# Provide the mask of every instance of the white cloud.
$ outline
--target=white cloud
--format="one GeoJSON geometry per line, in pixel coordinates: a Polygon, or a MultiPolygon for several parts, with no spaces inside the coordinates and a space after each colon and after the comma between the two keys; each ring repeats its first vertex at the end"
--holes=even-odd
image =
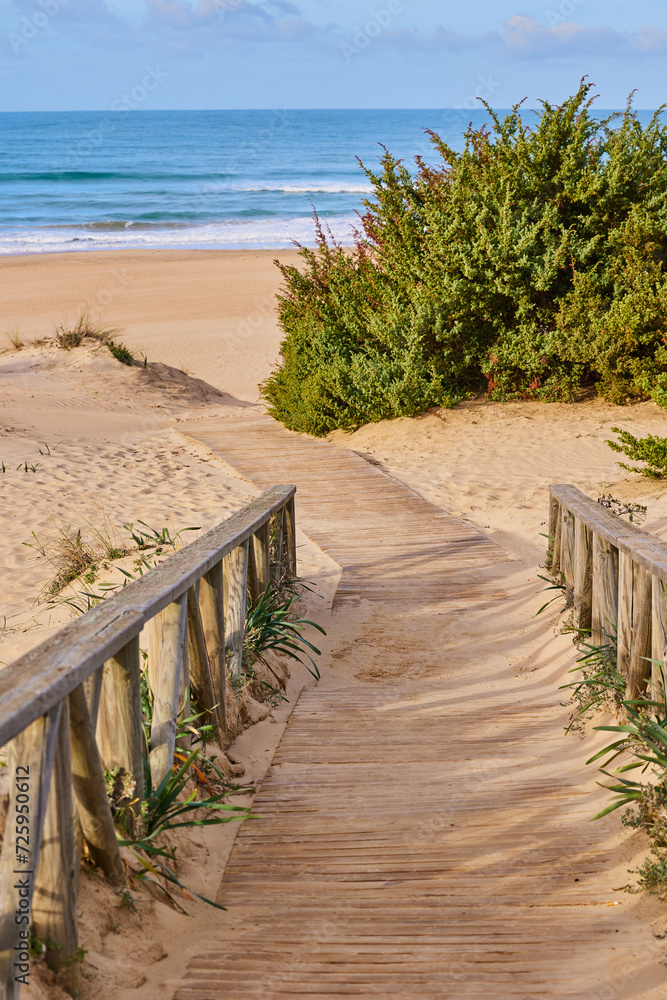
{"type": "Polygon", "coordinates": [[[653,27],[646,27],[634,32],[619,31],[606,26],[587,28],[573,22],[562,21],[552,27],[546,27],[527,15],[515,14],[504,25],[504,44],[510,53],[530,58],[542,58],[577,55],[598,56],[611,56],[635,54],[663,54],[667,49],[667,32],[653,27]]]}

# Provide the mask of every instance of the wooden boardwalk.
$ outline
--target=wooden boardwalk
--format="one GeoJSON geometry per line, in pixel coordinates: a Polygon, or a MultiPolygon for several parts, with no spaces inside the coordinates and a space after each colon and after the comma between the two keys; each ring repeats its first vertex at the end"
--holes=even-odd
{"type": "Polygon", "coordinates": [[[260,487],[277,481],[297,484],[297,521],[343,568],[335,613],[348,617],[370,665],[361,682],[343,685],[329,679],[302,694],[253,808],[260,818],[242,825],[218,897],[228,909],[219,946],[193,958],[174,1000],[285,1000],[289,998],[472,998],[486,1000],[658,998],[661,992],[635,992],[628,969],[643,970],[653,962],[641,926],[621,920],[617,900],[628,900],[608,883],[600,829],[590,824],[589,789],[553,765],[564,744],[558,709],[535,694],[520,696],[460,670],[465,614],[492,612],[503,596],[481,574],[492,566],[502,571],[505,554],[470,525],[439,510],[352,453],[289,434],[270,421],[256,418],[222,426],[197,425],[197,437],[260,487]],[[439,620],[462,634],[446,638],[439,620]]]}

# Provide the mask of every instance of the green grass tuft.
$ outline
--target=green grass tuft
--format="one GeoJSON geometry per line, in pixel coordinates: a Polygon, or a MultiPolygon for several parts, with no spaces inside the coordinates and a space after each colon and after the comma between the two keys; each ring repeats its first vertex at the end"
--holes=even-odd
{"type": "Polygon", "coordinates": [[[113,357],[123,364],[130,366],[134,365],[134,358],[130,351],[121,343],[108,340],[107,345],[113,357]]]}

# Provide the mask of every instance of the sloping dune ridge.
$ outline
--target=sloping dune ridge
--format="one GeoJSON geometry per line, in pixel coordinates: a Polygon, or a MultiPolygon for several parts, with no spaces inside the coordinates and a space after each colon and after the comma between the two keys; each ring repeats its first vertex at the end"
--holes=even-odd
{"type": "MultiPolygon", "coordinates": [[[[46,605],[45,594],[54,575],[53,559],[59,533],[80,530],[93,546],[102,537],[123,541],[126,524],[142,520],[159,529],[210,528],[257,494],[257,488],[208,444],[212,429],[223,438],[242,426],[260,438],[266,421],[257,388],[280,356],[274,297],[281,279],[269,251],[136,251],[4,258],[0,267],[0,334],[11,334],[0,346],[0,486],[0,579],[2,590],[0,664],[5,665],[70,619],[67,607],[46,605]],[[123,366],[93,340],[69,352],[58,349],[52,340],[56,324],[75,320],[84,307],[110,327],[141,363],[123,366]]],[[[667,539],[667,486],[622,471],[606,442],[616,425],[638,434],[667,434],[667,417],[652,403],[617,408],[595,400],[573,406],[527,403],[493,404],[475,400],[450,410],[366,426],[351,434],[334,432],[330,443],[352,451],[437,506],[479,528],[507,554],[507,560],[481,571],[475,585],[496,602],[476,611],[464,637],[449,635],[431,656],[430,676],[447,681],[448,657],[459,671],[480,669],[480,692],[507,686],[543,691],[566,724],[570,713],[560,688],[576,654],[554,611],[532,617],[545,599],[537,575],[544,556],[549,483],[573,483],[594,498],[602,493],[648,506],[645,528],[667,539]]],[[[159,1000],[177,992],[188,960],[214,946],[234,917],[188,899],[186,916],[142,889],[135,911],[119,908],[114,895],[93,872],[81,880],[82,998],[159,1000]]],[[[362,604],[354,611],[333,605],[341,567],[304,534],[299,534],[300,575],[318,585],[321,596],[308,598],[308,613],[327,628],[322,661],[323,686],[355,681],[395,683],[417,697],[423,670],[412,650],[381,647],[392,626],[362,604]],[[366,639],[374,613],[377,647],[371,649],[366,639]]],[[[625,930],[643,942],[613,969],[614,996],[658,1000],[666,952],[667,911],[656,901],[614,892],[646,853],[646,839],[625,829],[614,815],[599,827],[606,866],[594,888],[598,896],[615,893],[619,951],[625,930]],[[634,964],[632,987],[623,978],[626,964],[634,964]]],[[[288,690],[290,705],[275,709],[241,734],[229,752],[249,788],[261,783],[300,690],[311,681],[307,673],[293,668],[288,690]]],[[[178,839],[184,880],[198,892],[215,896],[236,830],[212,827],[178,839]]],[[[549,769],[555,780],[588,781],[591,817],[604,799],[593,769],[583,767],[595,737],[563,739],[549,769]]],[[[36,968],[28,998],[65,997],[48,973],[36,968]]]]}

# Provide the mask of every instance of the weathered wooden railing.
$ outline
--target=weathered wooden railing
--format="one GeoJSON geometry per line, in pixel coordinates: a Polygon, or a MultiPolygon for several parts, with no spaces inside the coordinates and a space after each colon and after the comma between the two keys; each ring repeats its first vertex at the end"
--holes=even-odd
{"type": "MultiPolygon", "coordinates": [[[[173,764],[179,710],[191,689],[223,741],[231,684],[241,673],[247,591],[256,597],[283,574],[296,577],[294,486],[277,486],[75,621],[0,672],[0,746],[8,744],[9,805],[0,859],[0,1000],[15,998],[28,973],[28,931],[51,946],[53,963],[66,966],[77,951],[76,895],[83,841],[91,857],[109,878],[121,885],[124,878],[103,772],[118,767],[133,785],[137,800],[144,796],[144,753],[142,728],[140,632],[147,626],[149,681],[154,697],[149,759],[151,783],[157,786],[173,764]]],[[[77,965],[70,962],[72,986],[77,965]]]]}
{"type": "Polygon", "coordinates": [[[617,670],[627,681],[627,698],[637,698],[650,686],[654,695],[658,695],[664,685],[661,664],[667,665],[667,542],[622,519],[572,486],[550,486],[549,534],[552,541],[551,571],[556,575],[562,572],[569,604],[573,604],[575,627],[591,633],[596,644],[617,641],[617,670]]]}

